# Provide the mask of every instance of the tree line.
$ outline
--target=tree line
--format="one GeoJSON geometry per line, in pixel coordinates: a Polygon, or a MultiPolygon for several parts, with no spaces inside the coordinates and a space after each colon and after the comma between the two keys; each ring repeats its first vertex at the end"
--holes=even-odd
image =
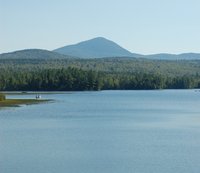
{"type": "Polygon", "coordinates": [[[156,73],[134,72],[135,73],[121,72],[105,72],[90,70],[85,70],[78,68],[70,67],[65,68],[51,69],[32,69],[27,70],[18,68],[17,70],[13,69],[0,69],[0,91],[77,91],[100,90],[137,90],[160,89],[183,89],[200,88],[200,77],[198,74],[194,75],[172,76],[167,76],[162,74],[156,73]]]}
{"type": "Polygon", "coordinates": [[[153,60],[138,58],[127,58],[123,57],[123,58],[117,57],[119,58],[110,58],[88,59],[78,59],[74,58],[68,59],[0,59],[0,69],[13,69],[18,70],[16,69],[22,70],[22,69],[26,70],[51,69],[59,69],[71,67],[74,67],[79,69],[113,73],[135,73],[139,72],[144,73],[156,73],[173,77],[175,76],[192,75],[200,74],[200,60],[182,60],[174,61],[176,60],[171,61],[165,60],[153,60]]]}

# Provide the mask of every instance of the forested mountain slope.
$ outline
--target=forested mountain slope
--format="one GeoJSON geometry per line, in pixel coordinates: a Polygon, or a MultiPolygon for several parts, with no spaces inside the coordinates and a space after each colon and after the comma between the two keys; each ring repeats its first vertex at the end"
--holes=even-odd
{"type": "Polygon", "coordinates": [[[82,58],[94,58],[111,57],[115,56],[120,57],[128,56],[129,57],[138,57],[142,56],[138,54],[134,54],[118,45],[118,44],[114,42],[102,37],[97,37],[99,38],[96,38],[78,43],[79,44],[65,46],[54,50],[54,52],[55,52],[66,55],[75,56],[82,58]]]}
{"type": "Polygon", "coordinates": [[[11,59],[39,59],[37,60],[46,59],[60,59],[71,58],[68,56],[59,54],[59,53],[54,52],[46,50],[38,49],[25,49],[27,50],[22,50],[8,53],[0,54],[0,59],[8,60],[11,59]]]}

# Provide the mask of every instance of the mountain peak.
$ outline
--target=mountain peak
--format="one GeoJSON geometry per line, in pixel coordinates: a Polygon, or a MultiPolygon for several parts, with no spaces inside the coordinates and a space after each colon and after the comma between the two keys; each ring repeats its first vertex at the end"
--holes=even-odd
{"type": "Polygon", "coordinates": [[[91,44],[89,45],[94,44],[106,44],[107,46],[108,42],[110,44],[117,44],[115,43],[114,42],[103,37],[98,37],[94,38],[80,42],[74,45],[78,45],[91,44]]]}
{"type": "Polygon", "coordinates": [[[120,46],[114,42],[107,39],[103,37],[98,37],[88,40],[72,45],[62,47],[55,50],[54,50],[55,52],[60,53],[66,55],[74,56],[82,58],[94,58],[113,57],[132,57],[134,56],[132,53],[125,49],[120,46]]]}
{"type": "Polygon", "coordinates": [[[89,42],[96,41],[112,41],[107,39],[108,38],[102,37],[96,37],[94,38],[80,42],[80,43],[84,42],[88,42],[89,40],[89,42]]]}
{"type": "Polygon", "coordinates": [[[90,40],[109,40],[104,37],[96,37],[90,40]]]}

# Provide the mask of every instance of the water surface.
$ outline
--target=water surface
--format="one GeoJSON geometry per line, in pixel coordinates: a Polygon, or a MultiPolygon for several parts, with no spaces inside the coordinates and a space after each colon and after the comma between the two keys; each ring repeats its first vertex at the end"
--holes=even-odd
{"type": "MultiPolygon", "coordinates": [[[[175,173],[200,173],[200,93],[193,90],[162,90],[160,91],[112,91],[90,92],[76,92],[56,94],[47,94],[41,96],[44,98],[55,99],[53,103],[18,107],[20,108],[7,108],[0,111],[0,172],[5,173],[111,173],[175,173]]],[[[8,96],[15,98],[34,98],[34,95],[8,96]]]]}

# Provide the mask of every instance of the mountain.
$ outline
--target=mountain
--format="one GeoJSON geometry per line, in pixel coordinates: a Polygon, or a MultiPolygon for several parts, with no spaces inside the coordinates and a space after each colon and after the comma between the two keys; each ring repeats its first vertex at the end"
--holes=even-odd
{"type": "Polygon", "coordinates": [[[159,54],[155,54],[142,56],[142,58],[150,59],[163,60],[200,60],[200,53],[191,53],[175,54],[171,54],[161,53],[159,54]]]}
{"type": "Polygon", "coordinates": [[[9,53],[0,54],[0,59],[61,59],[68,58],[68,56],[59,54],[58,53],[46,50],[38,49],[25,49],[27,50],[22,50],[9,53]]]}
{"type": "Polygon", "coordinates": [[[179,59],[181,58],[187,60],[195,59],[199,59],[200,61],[200,53],[182,53],[184,54],[180,54],[178,55],[179,59]]]}
{"type": "Polygon", "coordinates": [[[156,54],[146,55],[142,57],[148,59],[163,60],[173,60],[177,59],[177,55],[173,54],[161,53],[160,54],[156,54]]]}
{"type": "Polygon", "coordinates": [[[137,57],[142,56],[138,54],[134,54],[123,48],[114,42],[102,37],[98,37],[93,39],[85,41],[84,41],[74,45],[65,46],[54,50],[54,52],[60,53],[61,54],[73,56],[83,58],[94,58],[113,57],[137,57]]]}
{"type": "Polygon", "coordinates": [[[85,41],[72,45],[65,46],[54,50],[54,52],[60,53],[61,54],[66,55],[83,58],[94,58],[115,57],[127,57],[144,58],[149,59],[168,60],[193,60],[200,59],[200,54],[196,53],[173,54],[162,53],[149,55],[145,55],[133,53],[123,48],[116,43],[105,38],[101,37],[98,37],[93,39],[85,41]]]}
{"type": "Polygon", "coordinates": [[[145,55],[133,53],[123,48],[114,42],[102,37],[98,37],[93,39],[81,42],[77,44],[73,45],[71,45],[56,49],[53,51],[44,50],[40,49],[31,49],[21,50],[9,53],[0,54],[0,59],[57,59],[76,58],[74,57],[83,58],[101,58],[114,57],[141,58],[157,60],[200,60],[200,53],[193,53],[173,54],[161,53],[159,54],[145,55]]]}

